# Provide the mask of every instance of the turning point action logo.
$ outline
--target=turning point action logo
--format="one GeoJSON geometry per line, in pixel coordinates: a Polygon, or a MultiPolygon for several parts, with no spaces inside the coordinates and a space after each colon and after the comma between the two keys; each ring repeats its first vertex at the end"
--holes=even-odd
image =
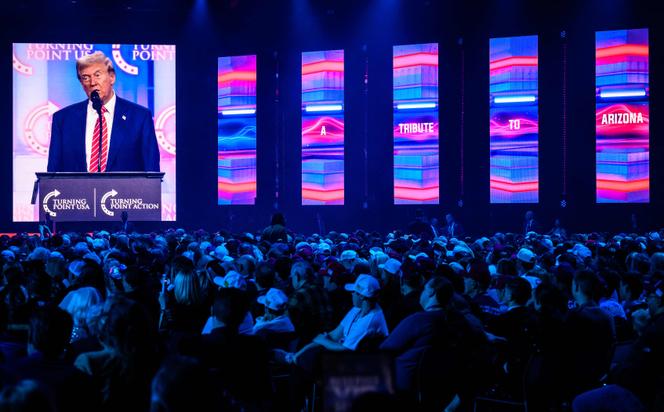
{"type": "Polygon", "coordinates": [[[100,205],[102,212],[109,216],[115,216],[115,210],[158,210],[160,207],[159,203],[144,203],[142,198],[115,198],[119,193],[114,188],[101,196],[100,205]]]}

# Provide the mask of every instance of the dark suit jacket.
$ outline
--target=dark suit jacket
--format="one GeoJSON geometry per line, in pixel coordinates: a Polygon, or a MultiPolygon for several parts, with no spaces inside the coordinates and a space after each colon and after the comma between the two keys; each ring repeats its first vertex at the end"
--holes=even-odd
{"type": "MultiPolygon", "coordinates": [[[[127,171],[159,171],[159,161],[160,157],[151,112],[145,108],[116,96],[115,110],[106,172],[127,171]]],[[[85,131],[88,100],[68,106],[60,110],[53,115],[47,172],[87,172],[85,145],[85,131]]]]}

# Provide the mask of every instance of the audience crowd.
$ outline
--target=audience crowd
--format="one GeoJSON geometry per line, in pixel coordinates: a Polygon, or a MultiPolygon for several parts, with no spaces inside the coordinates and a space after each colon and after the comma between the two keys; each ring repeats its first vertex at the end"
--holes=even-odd
{"type": "Polygon", "coordinates": [[[160,233],[61,233],[41,235],[0,236],[0,411],[294,411],[318,409],[323,399],[324,357],[335,355],[362,362],[374,354],[386,359],[394,377],[388,392],[361,395],[351,410],[405,410],[466,411],[496,401],[523,404],[536,411],[663,411],[664,401],[664,232],[569,234],[560,228],[544,235],[530,230],[535,226],[528,221],[522,233],[501,233],[477,238],[467,237],[450,214],[442,231],[421,222],[387,234],[362,231],[306,235],[291,232],[279,213],[262,233],[241,233],[171,230],[160,233]]]}

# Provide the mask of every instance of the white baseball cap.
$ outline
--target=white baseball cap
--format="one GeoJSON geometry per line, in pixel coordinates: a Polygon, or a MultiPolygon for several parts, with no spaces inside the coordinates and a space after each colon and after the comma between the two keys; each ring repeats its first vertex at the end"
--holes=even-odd
{"type": "Polygon", "coordinates": [[[385,270],[385,271],[394,275],[398,273],[401,267],[401,262],[393,258],[390,258],[383,264],[378,265],[379,268],[385,270]]]}
{"type": "Polygon", "coordinates": [[[372,275],[362,274],[357,277],[355,283],[351,284],[345,284],[345,290],[357,293],[365,297],[370,298],[374,297],[380,289],[380,286],[378,282],[372,275]]]}
{"type": "Polygon", "coordinates": [[[270,288],[266,294],[257,298],[258,303],[263,305],[272,310],[278,311],[283,310],[288,302],[288,298],[284,292],[278,289],[274,288],[270,288]]]}

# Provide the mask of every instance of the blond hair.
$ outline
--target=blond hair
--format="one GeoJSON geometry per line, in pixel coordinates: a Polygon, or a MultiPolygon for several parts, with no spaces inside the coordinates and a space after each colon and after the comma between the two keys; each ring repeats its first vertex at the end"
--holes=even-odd
{"type": "Polygon", "coordinates": [[[174,295],[177,302],[186,305],[194,305],[202,302],[203,298],[198,278],[194,272],[181,271],[176,274],[174,281],[174,295]]]}
{"type": "Polygon", "coordinates": [[[109,74],[115,73],[114,67],[112,61],[101,51],[95,51],[93,54],[85,55],[76,60],[76,65],[77,77],[80,78],[79,74],[81,70],[92,65],[101,63],[105,65],[109,74]]]}

